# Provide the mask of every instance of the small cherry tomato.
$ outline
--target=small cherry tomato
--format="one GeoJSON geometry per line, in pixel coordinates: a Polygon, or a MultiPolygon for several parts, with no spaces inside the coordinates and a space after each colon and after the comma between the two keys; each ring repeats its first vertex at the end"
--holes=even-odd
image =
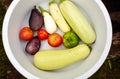
{"type": "Polygon", "coordinates": [[[54,34],[49,35],[48,40],[48,44],[53,47],[57,47],[61,45],[63,41],[63,39],[61,35],[57,33],[52,33],[54,34]]]}
{"type": "Polygon", "coordinates": [[[28,26],[24,27],[20,30],[19,35],[20,39],[26,41],[27,41],[33,38],[34,34],[32,30],[28,27],[26,27],[28,26]]]}
{"type": "Polygon", "coordinates": [[[41,30],[38,30],[37,35],[40,40],[44,40],[47,39],[49,35],[47,31],[43,29],[39,29],[41,30]]]}

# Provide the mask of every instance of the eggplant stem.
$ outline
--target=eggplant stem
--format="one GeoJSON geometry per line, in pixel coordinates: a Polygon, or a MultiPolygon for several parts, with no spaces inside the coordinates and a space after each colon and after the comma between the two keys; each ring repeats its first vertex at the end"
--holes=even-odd
{"type": "Polygon", "coordinates": [[[43,16],[44,16],[44,12],[49,13],[48,11],[43,8],[44,7],[39,6],[38,8],[40,9],[43,16]]]}

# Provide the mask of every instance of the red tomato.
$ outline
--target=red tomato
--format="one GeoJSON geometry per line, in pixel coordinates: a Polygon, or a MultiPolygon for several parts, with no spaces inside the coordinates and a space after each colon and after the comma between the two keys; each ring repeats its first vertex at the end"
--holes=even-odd
{"type": "Polygon", "coordinates": [[[37,33],[37,35],[40,40],[44,40],[48,38],[49,35],[47,31],[43,29],[40,29],[37,33]]]}
{"type": "Polygon", "coordinates": [[[27,41],[33,38],[34,35],[32,30],[28,27],[24,27],[20,30],[19,35],[20,39],[26,41],[27,41]]]}
{"type": "Polygon", "coordinates": [[[48,44],[53,47],[57,47],[61,45],[63,41],[62,36],[57,33],[52,33],[54,34],[49,35],[48,40],[48,44]]]}

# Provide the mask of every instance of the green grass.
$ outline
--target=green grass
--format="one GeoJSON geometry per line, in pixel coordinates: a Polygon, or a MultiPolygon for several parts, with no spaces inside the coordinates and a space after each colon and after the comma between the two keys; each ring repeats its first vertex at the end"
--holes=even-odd
{"type": "Polygon", "coordinates": [[[6,66],[7,68],[7,64],[8,60],[7,57],[3,48],[2,39],[2,25],[5,13],[6,13],[6,9],[4,3],[5,2],[0,2],[0,79],[3,79],[6,75],[6,68],[7,70],[6,66]]]}
{"type": "Polygon", "coordinates": [[[106,60],[102,66],[94,75],[89,78],[90,79],[120,79],[120,57],[118,57],[113,59],[107,60],[106,60]],[[109,62],[110,60],[111,62],[111,67],[110,69],[109,62]]]}

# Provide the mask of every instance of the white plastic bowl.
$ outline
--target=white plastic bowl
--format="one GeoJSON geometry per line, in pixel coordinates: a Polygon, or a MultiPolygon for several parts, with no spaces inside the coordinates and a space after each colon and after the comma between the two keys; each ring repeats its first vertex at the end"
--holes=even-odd
{"type": "Polygon", "coordinates": [[[110,18],[108,13],[104,5],[101,0],[72,0],[82,11],[88,19],[96,31],[97,37],[95,44],[93,44],[93,48],[91,53],[89,57],[88,58],[84,60],[67,67],[56,71],[43,71],[36,68],[33,64],[33,56],[31,56],[25,53],[24,49],[24,45],[21,42],[19,38],[19,32],[22,26],[23,27],[24,25],[28,25],[28,21],[30,14],[30,12],[34,5],[41,5],[45,8],[47,9],[47,3],[51,0],[14,0],[10,6],[7,12],[4,20],[2,32],[3,36],[3,42],[6,53],[9,59],[15,68],[24,76],[29,79],[84,79],[88,78],[96,72],[101,66],[105,60],[109,52],[110,47],[111,45],[112,35],[112,31],[110,18]]]}

